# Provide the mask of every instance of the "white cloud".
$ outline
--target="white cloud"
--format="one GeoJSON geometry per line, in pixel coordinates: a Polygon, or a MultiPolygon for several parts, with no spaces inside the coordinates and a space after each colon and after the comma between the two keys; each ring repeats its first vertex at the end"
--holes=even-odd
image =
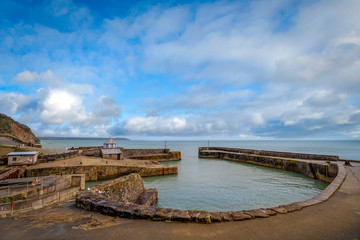
{"type": "Polygon", "coordinates": [[[28,97],[22,94],[12,93],[5,94],[1,93],[0,96],[0,112],[8,114],[14,114],[24,105],[25,105],[31,101],[32,100],[28,97]]]}
{"type": "Polygon", "coordinates": [[[50,90],[48,94],[41,104],[42,107],[40,115],[40,120],[45,123],[56,124],[62,124],[65,122],[75,122],[73,123],[80,122],[86,120],[86,112],[84,107],[82,104],[82,100],[80,97],[70,93],[63,90],[50,90]]]}
{"type": "Polygon", "coordinates": [[[0,98],[2,111],[19,115],[24,119],[30,119],[30,114],[41,122],[43,132],[47,133],[45,127],[62,134],[104,134],[113,127],[120,134],[127,133],[142,135],[205,135],[251,137],[272,135],[277,137],[324,134],[332,131],[337,133],[358,132],[360,122],[358,117],[360,93],[360,24],[353,24],[360,21],[360,2],[349,0],[340,1],[328,0],[298,2],[261,0],[248,3],[223,1],[190,4],[168,7],[161,4],[132,12],[131,16],[100,20],[93,26],[91,12],[84,3],[79,7],[71,1],[54,1],[49,4],[50,13],[64,21],[64,29],[47,27],[40,24],[19,24],[0,32],[0,45],[2,52],[0,66],[7,74],[2,72],[3,83],[12,78],[10,86],[23,90],[27,87],[34,87],[30,95],[6,92],[0,98]],[[22,67],[15,74],[6,65],[22,67]],[[43,90],[33,91],[40,86],[43,90]]]}
{"type": "Polygon", "coordinates": [[[27,83],[25,82],[32,82],[36,79],[38,78],[38,74],[37,73],[33,73],[28,71],[23,71],[25,72],[22,72],[17,75],[13,78],[13,82],[21,83],[23,82],[27,83]]]}
{"type": "Polygon", "coordinates": [[[48,70],[44,72],[39,74],[36,72],[30,72],[26,70],[26,71],[20,73],[15,76],[12,80],[12,82],[17,84],[28,83],[35,83],[40,82],[52,85],[61,85],[61,83],[64,83],[62,79],[54,75],[52,71],[48,70]]]}
{"type": "Polygon", "coordinates": [[[126,122],[124,123],[123,130],[127,132],[134,133],[138,133],[159,134],[168,134],[170,135],[179,133],[179,131],[186,129],[186,119],[178,117],[138,117],[134,117],[128,118],[126,122]]]}

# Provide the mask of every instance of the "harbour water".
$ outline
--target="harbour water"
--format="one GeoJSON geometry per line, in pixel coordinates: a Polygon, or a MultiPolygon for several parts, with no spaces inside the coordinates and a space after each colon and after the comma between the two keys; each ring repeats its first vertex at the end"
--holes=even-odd
{"type": "MultiPolygon", "coordinates": [[[[212,159],[198,159],[198,146],[219,146],[294,152],[321,154],[338,155],[344,159],[360,160],[359,151],[360,141],[209,141],[166,141],[166,147],[174,151],[181,151],[182,157],[181,161],[164,163],[176,165],[180,168],[178,174],[174,175],[144,178],[145,186],[159,188],[159,198],[158,205],[162,207],[182,209],[199,209],[211,211],[217,211],[240,210],[274,206],[285,204],[310,198],[316,195],[326,187],[326,183],[308,178],[299,174],[275,169],[228,161],[212,159]]],[[[65,148],[81,146],[100,146],[105,140],[43,140],[43,146],[47,148],[65,148]]],[[[117,142],[118,146],[126,148],[165,148],[165,141],[139,141],[126,140],[117,142]]]]}

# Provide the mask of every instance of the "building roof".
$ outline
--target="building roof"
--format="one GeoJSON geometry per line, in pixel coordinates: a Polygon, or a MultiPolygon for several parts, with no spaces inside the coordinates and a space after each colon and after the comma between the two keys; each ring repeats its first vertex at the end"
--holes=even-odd
{"type": "Polygon", "coordinates": [[[105,148],[101,149],[102,154],[120,154],[122,153],[120,149],[116,148],[108,149],[103,149],[105,148]]]}
{"type": "Polygon", "coordinates": [[[35,151],[31,152],[13,152],[6,154],[9,156],[25,156],[29,155],[30,156],[35,155],[39,153],[38,151],[35,151]]]}
{"type": "Polygon", "coordinates": [[[116,142],[110,137],[111,138],[107,139],[105,143],[103,144],[115,144],[116,142]]]}

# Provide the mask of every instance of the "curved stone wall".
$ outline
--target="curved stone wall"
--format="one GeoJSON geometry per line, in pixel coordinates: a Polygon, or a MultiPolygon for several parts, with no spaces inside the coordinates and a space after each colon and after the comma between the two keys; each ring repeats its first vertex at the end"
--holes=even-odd
{"type": "MultiPolygon", "coordinates": [[[[77,206],[85,209],[99,212],[108,215],[120,217],[143,219],[158,221],[172,221],[189,222],[208,223],[217,222],[238,221],[259,218],[265,218],[271,216],[297,211],[305,207],[320,203],[330,198],[333,193],[339,188],[346,175],[346,170],[341,164],[337,162],[330,164],[319,163],[315,161],[304,161],[292,159],[290,163],[288,158],[275,158],[274,161],[267,159],[264,165],[280,168],[281,165],[284,169],[292,171],[304,171],[304,174],[308,175],[308,171],[312,172],[313,177],[320,176],[325,170],[325,175],[324,179],[333,180],[326,189],[316,196],[307,200],[274,207],[239,211],[217,212],[212,212],[197,210],[183,210],[164,208],[159,208],[152,205],[144,205],[137,202],[127,203],[111,199],[107,199],[93,191],[93,192],[88,191],[77,196],[76,201],[77,206]],[[322,169],[317,172],[311,168],[322,169]],[[334,177],[330,177],[329,172],[334,177]]],[[[239,161],[238,156],[232,152],[222,155],[217,155],[213,152],[217,158],[239,161]]],[[[200,158],[200,150],[199,155],[200,158]]]]}

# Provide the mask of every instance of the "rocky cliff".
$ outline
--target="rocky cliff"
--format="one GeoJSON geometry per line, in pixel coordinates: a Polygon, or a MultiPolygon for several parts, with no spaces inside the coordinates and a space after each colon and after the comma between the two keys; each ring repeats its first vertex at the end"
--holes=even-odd
{"type": "Polygon", "coordinates": [[[0,113],[0,135],[5,136],[9,136],[13,139],[20,142],[27,143],[31,142],[38,143],[41,141],[34,135],[29,127],[16,121],[4,114],[0,113]]]}

